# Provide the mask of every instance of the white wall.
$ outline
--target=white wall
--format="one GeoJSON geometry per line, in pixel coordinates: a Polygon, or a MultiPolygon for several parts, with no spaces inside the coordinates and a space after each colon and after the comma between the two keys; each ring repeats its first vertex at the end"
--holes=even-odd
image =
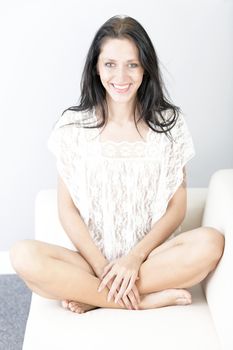
{"type": "Polygon", "coordinates": [[[189,187],[206,186],[212,173],[221,168],[233,168],[233,139],[230,134],[233,129],[232,106],[233,73],[232,69],[233,55],[232,43],[233,35],[232,17],[233,13],[233,2],[220,0],[178,1],[170,0],[152,1],[118,0],[117,2],[101,1],[38,1],[15,0],[0,3],[0,31],[1,35],[0,76],[0,105],[1,109],[0,146],[1,167],[0,180],[0,250],[7,250],[15,240],[34,237],[34,205],[35,195],[39,190],[56,186],[56,177],[55,160],[48,150],[46,143],[53,124],[63,110],[77,102],[79,97],[79,83],[86,54],[95,33],[102,23],[115,14],[127,14],[135,18],[144,26],[151,38],[160,59],[165,80],[173,102],[181,107],[185,113],[195,143],[197,155],[187,166],[189,175],[188,182],[189,187]]]}

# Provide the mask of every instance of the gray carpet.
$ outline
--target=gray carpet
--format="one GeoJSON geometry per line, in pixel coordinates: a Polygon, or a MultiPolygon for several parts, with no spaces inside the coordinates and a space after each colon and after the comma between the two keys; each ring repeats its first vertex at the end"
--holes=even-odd
{"type": "Polygon", "coordinates": [[[23,342],[27,319],[28,317],[31,299],[31,291],[26,285],[17,275],[12,274],[10,275],[0,275],[0,350],[22,350],[23,342]]]}

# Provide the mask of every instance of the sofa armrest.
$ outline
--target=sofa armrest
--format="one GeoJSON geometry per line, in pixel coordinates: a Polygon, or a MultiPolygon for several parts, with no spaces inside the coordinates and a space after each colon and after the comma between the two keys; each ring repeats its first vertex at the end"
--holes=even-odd
{"type": "Polygon", "coordinates": [[[41,190],[37,193],[35,203],[35,239],[43,241],[49,243],[54,244],[68,248],[68,249],[77,250],[65,232],[61,224],[58,216],[57,201],[57,190],[54,188],[41,190]]]}
{"type": "Polygon", "coordinates": [[[192,187],[188,187],[187,190],[187,207],[186,214],[184,220],[181,225],[181,231],[184,232],[195,229],[201,226],[205,205],[208,189],[207,187],[199,187],[201,188],[196,187],[190,188],[192,187]]]}
{"type": "Polygon", "coordinates": [[[227,350],[233,349],[233,334],[232,330],[233,320],[233,278],[232,274],[233,264],[233,169],[223,169],[214,173],[210,180],[202,222],[202,226],[208,226],[213,227],[221,231],[225,236],[225,247],[223,255],[216,269],[206,277],[202,284],[213,320],[222,346],[222,349],[227,350]]]}

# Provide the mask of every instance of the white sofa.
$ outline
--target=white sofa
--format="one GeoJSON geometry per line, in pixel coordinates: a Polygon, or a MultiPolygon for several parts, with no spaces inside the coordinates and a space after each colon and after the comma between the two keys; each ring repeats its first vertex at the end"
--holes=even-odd
{"type": "MultiPolygon", "coordinates": [[[[212,175],[208,188],[188,188],[187,214],[182,225],[182,232],[201,226],[213,226],[224,232],[226,241],[224,254],[214,273],[208,276],[204,282],[189,289],[193,297],[193,304],[186,306],[171,306],[159,309],[145,310],[125,310],[101,308],[82,314],[76,314],[62,308],[59,301],[52,300],[43,298],[33,293],[29,315],[26,328],[23,350],[65,350],[122,349],[154,349],[165,350],[169,349],[190,350],[233,350],[233,288],[232,284],[233,240],[233,169],[222,169],[212,175]]],[[[35,210],[35,239],[50,242],[74,249],[74,247],[66,235],[59,221],[57,214],[56,189],[41,190],[36,197],[35,210]]]]}

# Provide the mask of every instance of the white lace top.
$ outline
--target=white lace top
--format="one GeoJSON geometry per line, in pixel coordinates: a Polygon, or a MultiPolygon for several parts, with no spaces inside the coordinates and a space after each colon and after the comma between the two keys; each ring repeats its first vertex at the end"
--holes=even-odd
{"type": "Polygon", "coordinates": [[[100,128],[88,129],[66,124],[74,122],[84,125],[87,118],[91,118],[95,125],[98,124],[94,108],[92,113],[82,112],[66,111],[56,124],[48,140],[48,148],[55,155],[58,172],[67,186],[74,203],[88,228],[94,242],[109,261],[126,254],[151,230],[153,224],[162,217],[165,212],[169,201],[183,181],[183,167],[195,154],[193,142],[184,117],[181,113],[174,127],[171,131],[172,135],[176,142],[172,143],[164,133],[157,133],[150,129],[149,130],[145,141],[127,142],[115,142],[109,141],[101,142],[99,138],[100,128]]]}

